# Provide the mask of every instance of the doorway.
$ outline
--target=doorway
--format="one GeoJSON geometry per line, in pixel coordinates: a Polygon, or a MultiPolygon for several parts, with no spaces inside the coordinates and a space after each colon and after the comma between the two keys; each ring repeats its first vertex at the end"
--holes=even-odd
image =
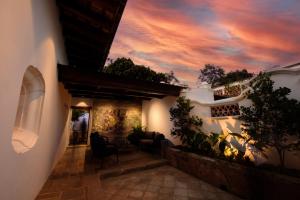
{"type": "Polygon", "coordinates": [[[71,129],[71,133],[69,139],[69,145],[87,145],[88,143],[88,135],[90,116],[90,108],[80,107],[72,107],[71,129]]]}

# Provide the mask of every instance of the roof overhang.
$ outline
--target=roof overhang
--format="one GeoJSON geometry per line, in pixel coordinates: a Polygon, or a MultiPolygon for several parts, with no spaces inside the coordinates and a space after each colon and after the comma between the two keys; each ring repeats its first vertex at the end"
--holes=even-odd
{"type": "Polygon", "coordinates": [[[127,0],[57,0],[57,5],[59,9],[60,17],[64,39],[67,57],[70,65],[75,66],[78,68],[84,68],[91,71],[101,71],[105,63],[116,32],[124,10],[127,0]]]}
{"type": "Polygon", "coordinates": [[[153,98],[162,98],[168,96],[179,96],[181,91],[185,87],[173,85],[161,83],[156,83],[137,80],[130,80],[122,77],[110,75],[98,72],[93,72],[85,70],[79,70],[76,68],[64,65],[58,65],[58,73],[59,81],[63,83],[65,87],[73,97],[97,98],[100,99],[136,99],[149,100],[153,98]]]}

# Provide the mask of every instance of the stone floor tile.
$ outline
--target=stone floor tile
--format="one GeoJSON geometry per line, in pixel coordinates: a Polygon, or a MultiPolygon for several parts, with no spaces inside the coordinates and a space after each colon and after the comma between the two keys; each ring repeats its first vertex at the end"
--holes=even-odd
{"type": "Polygon", "coordinates": [[[142,198],[144,194],[144,192],[143,191],[135,190],[131,192],[130,191],[129,197],[134,198],[142,198]]]}
{"type": "Polygon", "coordinates": [[[60,192],[56,192],[54,193],[49,193],[39,194],[36,199],[37,200],[45,200],[52,199],[50,200],[54,199],[52,200],[56,199],[58,200],[60,197],[61,193],[60,192]]]}
{"type": "Polygon", "coordinates": [[[127,196],[123,196],[118,194],[113,195],[110,199],[111,200],[123,200],[127,198],[127,196]]]}
{"type": "Polygon", "coordinates": [[[190,200],[209,200],[203,197],[200,198],[199,196],[198,198],[192,197],[187,198],[190,200]]]}
{"type": "Polygon", "coordinates": [[[174,200],[188,200],[190,199],[186,196],[179,196],[175,195],[174,198],[174,200]]]}
{"type": "Polygon", "coordinates": [[[175,181],[174,180],[166,181],[165,179],[163,186],[166,187],[175,187],[175,181]]]}
{"type": "Polygon", "coordinates": [[[151,179],[151,177],[146,177],[148,176],[144,175],[145,177],[140,178],[140,181],[139,179],[138,184],[148,184],[151,179]]]}
{"type": "Polygon", "coordinates": [[[174,191],[174,195],[179,196],[183,196],[187,197],[188,195],[188,190],[184,188],[176,188],[174,191]]]}
{"type": "Polygon", "coordinates": [[[172,188],[166,187],[161,187],[159,191],[160,194],[171,195],[175,194],[174,193],[174,190],[172,188]]]}
{"type": "Polygon", "coordinates": [[[108,188],[104,188],[103,191],[108,194],[113,195],[118,191],[118,189],[113,187],[106,187],[108,188]]]}
{"type": "Polygon", "coordinates": [[[203,193],[202,194],[202,195],[204,199],[213,200],[218,200],[219,199],[217,195],[217,192],[205,192],[203,193]]]}
{"type": "Polygon", "coordinates": [[[145,192],[143,198],[145,200],[153,200],[157,199],[158,195],[158,193],[150,192],[145,192]]]}
{"type": "Polygon", "coordinates": [[[158,194],[158,198],[156,199],[161,200],[169,200],[173,199],[173,195],[163,194],[158,194]]]}
{"type": "Polygon", "coordinates": [[[146,190],[147,186],[146,184],[137,184],[134,188],[135,190],[144,191],[146,190]]]}
{"type": "Polygon", "coordinates": [[[175,187],[178,188],[185,188],[186,190],[187,186],[187,183],[186,183],[182,181],[176,181],[175,187]]]}
{"type": "Polygon", "coordinates": [[[149,192],[156,192],[157,193],[160,189],[160,187],[158,186],[152,185],[148,185],[146,191],[149,192]]]}
{"type": "Polygon", "coordinates": [[[87,193],[86,191],[87,195],[86,193],[87,200],[96,200],[100,199],[103,194],[104,194],[104,190],[101,187],[93,185],[92,186],[90,185],[91,186],[86,186],[86,189],[87,193]]]}
{"type": "Polygon", "coordinates": [[[129,196],[129,194],[133,191],[131,190],[126,189],[122,189],[118,191],[117,190],[117,194],[122,196],[125,197],[129,196]]]}
{"type": "Polygon", "coordinates": [[[85,188],[81,187],[82,188],[76,188],[68,189],[62,192],[62,194],[61,199],[66,200],[85,200],[86,198],[86,192],[85,188]]]}
{"type": "Polygon", "coordinates": [[[100,184],[100,179],[98,175],[91,174],[89,175],[83,175],[82,178],[82,185],[87,186],[99,186],[100,184]]]}
{"type": "Polygon", "coordinates": [[[188,196],[192,198],[199,198],[204,197],[202,195],[203,191],[197,190],[192,190],[188,189],[188,196]]]}
{"type": "Polygon", "coordinates": [[[159,178],[153,178],[150,182],[149,184],[156,186],[162,186],[163,184],[163,180],[159,178]]]}
{"type": "MultiPolygon", "coordinates": [[[[120,199],[149,200],[153,199],[158,200],[239,200],[239,198],[206,183],[175,168],[168,166],[163,166],[152,169],[136,172],[116,177],[100,180],[99,164],[91,159],[86,159],[86,151],[81,148],[74,148],[73,152],[68,149],[63,157],[58,164],[40,192],[36,200],[85,200],[116,200],[120,199]]],[[[133,155],[127,155],[124,157],[120,157],[121,166],[129,167],[134,166],[137,162],[142,164],[145,160],[154,159],[150,157],[145,159],[138,157],[142,154],[136,154],[139,156],[133,155]]],[[[107,166],[111,168],[118,167],[115,162],[106,162],[107,166]]]]}
{"type": "Polygon", "coordinates": [[[217,198],[220,200],[239,200],[239,198],[226,192],[220,192],[218,193],[217,194],[217,198]]]}
{"type": "Polygon", "coordinates": [[[134,190],[136,186],[136,184],[132,183],[130,183],[124,186],[125,189],[134,190]]]}
{"type": "Polygon", "coordinates": [[[142,198],[138,198],[130,197],[130,196],[125,199],[127,200],[142,200],[142,198]]]}

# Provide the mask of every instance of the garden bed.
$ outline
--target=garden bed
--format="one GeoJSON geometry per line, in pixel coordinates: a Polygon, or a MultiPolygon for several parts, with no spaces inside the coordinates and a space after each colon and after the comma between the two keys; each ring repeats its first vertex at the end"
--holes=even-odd
{"type": "Polygon", "coordinates": [[[270,199],[274,200],[289,199],[300,199],[300,178],[292,177],[251,167],[249,167],[228,161],[216,159],[198,155],[193,153],[185,152],[168,146],[164,151],[164,155],[172,166],[197,177],[215,186],[246,199],[270,199]]]}

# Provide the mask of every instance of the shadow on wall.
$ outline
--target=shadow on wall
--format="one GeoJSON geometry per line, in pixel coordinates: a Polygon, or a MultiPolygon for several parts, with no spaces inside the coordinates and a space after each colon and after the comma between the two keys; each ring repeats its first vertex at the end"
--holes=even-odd
{"type": "MultiPolygon", "coordinates": [[[[273,149],[265,150],[264,153],[263,153],[251,145],[247,145],[246,155],[250,157],[257,165],[268,164],[276,165],[279,164],[279,159],[278,154],[277,154],[275,149],[273,149]]],[[[214,130],[218,130],[220,131],[214,133],[221,133],[222,131],[227,132],[236,133],[240,133],[242,132],[240,127],[242,122],[236,118],[232,117],[228,117],[225,119],[210,119],[213,121],[209,122],[208,122],[204,120],[204,123],[208,123],[205,126],[213,127],[214,130]]],[[[299,169],[300,167],[300,152],[286,152],[286,166],[287,166],[291,168],[299,169]]],[[[228,137],[228,141],[236,148],[240,151],[242,149],[241,145],[244,141],[239,141],[235,138],[233,137],[228,137]]],[[[212,131],[204,131],[207,133],[214,132],[212,131]]]]}
{"type": "Polygon", "coordinates": [[[54,146],[58,148],[55,149],[54,147],[53,151],[56,151],[50,155],[54,155],[50,158],[50,162],[54,164],[53,165],[52,167],[54,167],[59,159],[63,154],[68,144],[68,141],[70,133],[70,118],[71,111],[70,113],[71,98],[61,83],[59,83],[57,89],[59,92],[58,100],[56,101],[60,102],[58,104],[57,111],[61,111],[57,119],[58,120],[64,125],[58,128],[56,136],[58,136],[53,140],[57,142],[54,146]]]}
{"type": "Polygon", "coordinates": [[[61,32],[62,34],[61,26],[59,22],[59,14],[58,9],[55,3],[55,1],[51,0],[31,0],[32,10],[32,25],[34,35],[33,36],[34,48],[39,49],[43,44],[43,43],[51,38],[54,48],[55,54],[57,58],[57,63],[66,63],[66,57],[64,45],[64,41],[61,32]],[[47,16],[52,20],[44,20],[47,18],[40,17],[44,15],[47,16]],[[55,35],[50,35],[50,33],[59,33],[55,35]],[[55,44],[60,44],[60,46],[55,46],[55,44]]]}
{"type": "Polygon", "coordinates": [[[44,106],[44,119],[54,120],[55,127],[51,127],[53,130],[53,135],[49,136],[52,140],[48,141],[51,143],[51,152],[49,155],[49,163],[54,166],[61,155],[62,155],[67,145],[69,126],[68,120],[69,116],[70,97],[67,92],[58,81],[56,67],[57,63],[67,63],[67,62],[61,28],[59,21],[59,15],[57,7],[54,0],[31,0],[32,9],[32,28],[33,36],[32,34],[34,52],[37,52],[35,56],[37,58],[43,58],[41,63],[37,63],[45,77],[46,87],[46,97],[45,101],[49,104],[44,106]],[[55,110],[51,116],[46,116],[49,109],[53,109],[55,105],[55,110]],[[48,102],[50,98],[52,102],[48,102]],[[47,17],[40,17],[45,16],[47,17]]]}
{"type": "Polygon", "coordinates": [[[206,105],[203,105],[196,102],[192,102],[192,106],[194,106],[193,110],[191,112],[192,115],[195,115],[199,117],[203,120],[203,124],[202,128],[204,132],[209,133],[213,132],[214,133],[220,133],[224,130],[230,129],[232,132],[240,133],[241,131],[240,127],[241,123],[237,118],[237,117],[230,116],[226,117],[217,117],[213,118],[211,117],[211,113],[210,106],[206,105]]]}

